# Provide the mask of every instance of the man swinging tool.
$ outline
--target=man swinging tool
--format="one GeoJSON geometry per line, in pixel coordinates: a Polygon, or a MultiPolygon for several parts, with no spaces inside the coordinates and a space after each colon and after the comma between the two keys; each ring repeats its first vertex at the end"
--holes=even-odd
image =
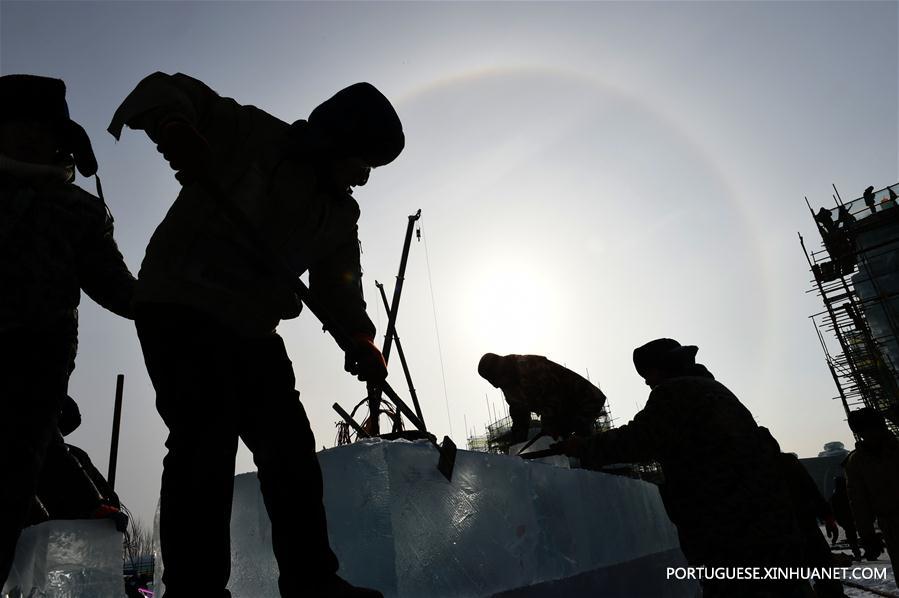
{"type": "Polygon", "coordinates": [[[356,221],[360,213],[351,188],[366,184],[371,169],[392,162],[405,145],[401,124],[390,102],[374,87],[363,82],[344,89],[315,109],[308,120],[287,124],[258,109],[221,97],[200,81],[184,75],[156,73],[144,79],[117,110],[109,130],[117,138],[124,125],[145,131],[169,162],[184,188],[151,240],[139,276],[136,298],[136,322],[148,370],[157,392],[157,407],[169,430],[161,493],[161,536],[166,596],[229,596],[226,587],[230,571],[229,522],[237,439],[241,438],[253,453],[265,503],[272,522],[272,547],[282,573],[279,583],[282,596],[375,597],[379,592],[351,586],[337,575],[338,562],[329,545],[322,495],[322,480],[309,423],[296,391],[293,370],[276,327],[280,320],[298,316],[301,307],[294,290],[221,206],[220,190],[260,237],[279,252],[296,275],[309,271],[310,295],[329,310],[349,338],[347,369],[365,380],[380,382],[387,375],[383,357],[372,341],[375,329],[365,312],[356,221]],[[195,538],[204,539],[198,551],[195,538]]]}
{"type": "Polygon", "coordinates": [[[508,439],[513,443],[526,442],[531,412],[538,413],[541,417],[542,433],[555,437],[566,437],[572,434],[585,435],[592,434],[595,420],[602,412],[606,398],[601,390],[576,373],[541,356],[533,355],[511,355],[501,356],[487,352],[478,363],[478,373],[495,387],[501,388],[509,407],[512,424],[508,439]]]}

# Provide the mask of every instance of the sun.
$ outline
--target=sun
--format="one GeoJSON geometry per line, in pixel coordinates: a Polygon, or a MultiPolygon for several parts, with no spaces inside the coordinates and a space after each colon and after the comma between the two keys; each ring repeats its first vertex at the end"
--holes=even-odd
{"type": "Polygon", "coordinates": [[[536,352],[554,341],[560,330],[563,318],[563,306],[559,299],[559,289],[539,260],[523,259],[520,255],[513,259],[493,259],[481,264],[471,278],[471,283],[465,286],[464,317],[469,338],[482,350],[500,353],[521,353],[536,352]]]}

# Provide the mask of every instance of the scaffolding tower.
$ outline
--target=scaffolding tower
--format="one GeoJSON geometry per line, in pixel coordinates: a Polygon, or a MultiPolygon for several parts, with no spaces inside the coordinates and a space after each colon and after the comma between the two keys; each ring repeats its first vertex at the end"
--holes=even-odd
{"type": "Polygon", "coordinates": [[[825,310],[811,316],[840,400],[846,413],[868,406],[882,415],[893,433],[899,436],[899,334],[899,210],[897,206],[898,183],[875,192],[870,186],[859,199],[843,204],[838,192],[833,196],[837,205],[834,209],[823,208],[812,214],[823,242],[817,250],[809,251],[801,234],[800,241],[813,275],[813,290],[822,300],[825,310]]]}

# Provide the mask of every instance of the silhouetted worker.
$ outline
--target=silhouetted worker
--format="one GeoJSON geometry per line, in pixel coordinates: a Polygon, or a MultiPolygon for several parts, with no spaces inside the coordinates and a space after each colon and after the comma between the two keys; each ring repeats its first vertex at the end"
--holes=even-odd
{"type": "MultiPolygon", "coordinates": [[[[856,560],[860,560],[862,556],[858,540],[854,518],[851,509],[846,484],[846,480],[844,476],[835,476],[834,481],[834,490],[830,500],[831,507],[838,525],[843,528],[846,536],[846,540],[850,547],[856,560]]],[[[838,540],[834,540],[834,544],[838,540]]]]}
{"type": "Polygon", "coordinates": [[[151,239],[139,275],[136,303],[136,323],[148,370],[157,394],[157,407],[169,431],[161,491],[161,536],[166,597],[225,596],[230,571],[229,524],[238,437],[253,452],[265,504],[272,523],[272,545],[281,573],[279,584],[282,596],[377,597],[381,593],[351,586],[337,575],[338,561],[330,548],[322,496],[322,479],[310,426],[296,390],[292,365],[276,328],[280,320],[298,316],[300,305],[292,289],[210,195],[220,188],[298,275],[308,270],[310,290],[358,344],[347,368],[374,382],[386,377],[385,360],[372,341],[375,330],[363,300],[357,222],[360,212],[351,190],[366,183],[371,169],[394,161],[405,144],[400,120],[387,98],[367,82],[351,85],[316,108],[307,119],[288,124],[258,109],[221,96],[201,82],[186,75],[155,73],[142,80],[118,109],[108,130],[118,138],[123,126],[144,130],[169,162],[184,187],[151,239]]]}
{"type": "Polygon", "coordinates": [[[864,190],[863,195],[864,201],[866,205],[870,210],[872,214],[876,213],[876,203],[874,191],[874,186],[869,186],[864,190]]]}
{"type": "Polygon", "coordinates": [[[821,233],[825,240],[828,240],[830,236],[834,233],[837,227],[830,210],[822,207],[815,215],[814,218],[819,227],[821,233]]]}
{"type": "MultiPolygon", "coordinates": [[[[829,504],[821,494],[814,480],[795,454],[782,452],[779,444],[767,428],[759,427],[762,438],[776,451],[779,470],[788,490],[794,514],[805,543],[803,554],[805,559],[804,565],[810,567],[829,568],[834,566],[830,548],[819,527],[819,520],[824,523],[828,536],[835,540],[840,534],[832,511],[829,504]]],[[[813,582],[816,595],[820,598],[844,598],[843,585],[837,580],[820,579],[813,582]]]]}
{"type": "Polygon", "coordinates": [[[833,280],[837,277],[848,275],[855,269],[855,244],[854,239],[850,232],[850,227],[855,221],[854,217],[844,207],[840,207],[838,212],[839,216],[838,221],[834,223],[832,211],[822,207],[814,216],[825,247],[833,261],[816,265],[815,269],[821,269],[821,273],[826,280],[833,280]]]}
{"type": "Polygon", "coordinates": [[[845,205],[841,205],[838,209],[838,216],[837,223],[841,226],[844,231],[848,231],[856,222],[856,218],[850,213],[848,209],[845,205]]]}
{"type": "Polygon", "coordinates": [[[849,413],[848,422],[853,432],[861,438],[844,463],[847,487],[851,507],[867,560],[875,560],[880,554],[885,543],[894,573],[899,562],[899,441],[888,429],[882,416],[871,408],[866,407],[849,413]],[[883,543],[874,531],[875,518],[882,534],[883,543]]]}
{"type": "Polygon", "coordinates": [[[46,452],[56,432],[58,415],[66,390],[77,347],[77,310],[82,289],[104,308],[130,318],[134,281],[113,239],[113,221],[103,201],[73,184],[76,167],[83,176],[96,174],[97,164],[86,132],[70,119],[62,80],[26,75],[0,76],[0,414],[4,442],[0,457],[0,587],[8,576],[19,534],[28,517],[46,452]]]}
{"type": "MultiPolygon", "coordinates": [[[[801,564],[803,544],[785,485],[779,474],[775,453],[761,436],[752,415],[726,387],[719,383],[703,365],[695,363],[696,346],[682,346],[673,339],[658,339],[636,349],[633,354],[634,366],[652,390],[644,408],[626,425],[585,438],[574,438],[558,445],[566,454],[580,458],[584,467],[595,468],[614,463],[659,461],[666,481],[659,487],[668,515],[678,530],[681,548],[691,566],[721,567],[786,566],[801,564]]],[[[812,589],[805,582],[703,581],[703,597],[768,596],[801,596],[812,589]]]]}
{"type": "Polygon", "coordinates": [[[501,356],[488,352],[479,360],[478,369],[479,375],[496,387],[501,389],[508,404],[512,425],[509,437],[513,444],[526,441],[532,412],[540,414],[543,431],[554,437],[566,437],[573,433],[584,435],[592,434],[594,421],[601,414],[606,398],[601,390],[576,373],[542,356],[532,355],[511,355],[501,356]]]}

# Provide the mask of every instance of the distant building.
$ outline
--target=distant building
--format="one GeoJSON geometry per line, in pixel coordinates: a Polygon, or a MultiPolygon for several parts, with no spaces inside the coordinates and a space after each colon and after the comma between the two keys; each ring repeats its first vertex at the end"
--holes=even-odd
{"type": "Polygon", "coordinates": [[[846,456],[850,452],[845,447],[844,442],[834,441],[832,442],[825,443],[823,451],[818,453],[818,457],[846,456]]]}

